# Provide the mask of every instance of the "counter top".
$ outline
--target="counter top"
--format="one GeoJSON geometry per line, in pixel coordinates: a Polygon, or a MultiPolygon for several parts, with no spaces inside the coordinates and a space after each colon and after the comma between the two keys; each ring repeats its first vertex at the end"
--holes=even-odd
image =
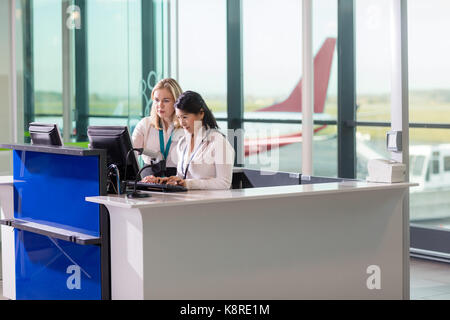
{"type": "Polygon", "coordinates": [[[224,190],[192,190],[185,192],[164,193],[160,192],[149,192],[152,196],[148,198],[134,199],[130,199],[123,195],[111,195],[105,196],[85,197],[86,201],[111,206],[126,208],[137,208],[156,207],[186,205],[187,202],[192,203],[213,203],[242,200],[290,197],[295,196],[305,196],[327,194],[333,194],[349,192],[368,191],[396,189],[400,189],[419,185],[415,183],[395,183],[391,184],[383,183],[373,183],[362,181],[344,181],[346,182],[313,184],[303,185],[293,185],[272,187],[224,190]]]}
{"type": "Polygon", "coordinates": [[[27,151],[40,152],[69,155],[84,156],[91,156],[102,155],[106,156],[106,150],[100,149],[88,149],[79,147],[71,146],[51,146],[43,145],[21,144],[0,144],[0,148],[27,151]]]}
{"type": "Polygon", "coordinates": [[[13,185],[14,179],[13,181],[13,176],[0,176],[0,185],[13,185]]]}

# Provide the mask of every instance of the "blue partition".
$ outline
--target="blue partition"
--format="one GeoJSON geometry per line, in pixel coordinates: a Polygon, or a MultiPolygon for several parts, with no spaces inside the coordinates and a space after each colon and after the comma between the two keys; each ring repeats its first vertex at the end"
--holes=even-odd
{"type": "Polygon", "coordinates": [[[105,241],[107,234],[102,235],[102,207],[85,201],[85,197],[103,195],[106,189],[104,175],[105,154],[100,150],[72,150],[68,148],[41,148],[34,146],[13,146],[14,203],[14,220],[8,224],[15,227],[16,275],[16,299],[101,299],[108,296],[109,276],[105,258],[109,258],[102,249],[107,249],[105,241]],[[101,248],[104,243],[106,248],[101,248]]]}
{"type": "Polygon", "coordinates": [[[14,214],[15,218],[34,221],[56,226],[60,225],[67,229],[99,236],[99,222],[98,205],[84,201],[85,197],[99,195],[99,169],[98,156],[79,156],[14,150],[13,155],[14,199],[14,214]]]}
{"type": "Polygon", "coordinates": [[[101,280],[100,247],[95,245],[80,245],[31,232],[15,229],[16,247],[16,300],[42,300],[73,300],[101,299],[101,280]]]}

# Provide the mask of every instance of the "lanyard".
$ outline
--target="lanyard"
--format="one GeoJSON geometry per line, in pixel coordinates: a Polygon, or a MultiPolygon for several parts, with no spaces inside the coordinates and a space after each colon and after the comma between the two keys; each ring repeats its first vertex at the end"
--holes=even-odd
{"type": "Polygon", "coordinates": [[[166,146],[164,148],[164,136],[163,129],[160,129],[159,131],[160,149],[161,153],[163,154],[164,160],[168,158],[167,157],[171,144],[172,140],[173,129],[172,131],[166,146]]]}
{"type": "MultiPolygon", "coordinates": [[[[183,179],[186,179],[187,173],[191,162],[196,154],[199,150],[203,143],[209,135],[210,131],[208,131],[208,133],[206,135],[199,144],[192,154],[188,162],[184,171],[184,175],[183,179]]],[[[185,148],[184,149],[182,158],[181,169],[183,171],[185,155],[187,150],[188,145],[186,144],[185,148]]]]}

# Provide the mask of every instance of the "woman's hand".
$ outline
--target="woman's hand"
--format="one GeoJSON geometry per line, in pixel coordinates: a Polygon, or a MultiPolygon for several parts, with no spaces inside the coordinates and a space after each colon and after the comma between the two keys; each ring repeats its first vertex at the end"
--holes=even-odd
{"type": "Polygon", "coordinates": [[[154,175],[149,175],[151,176],[147,176],[142,179],[141,182],[148,183],[154,183],[158,184],[162,182],[159,181],[163,178],[152,176],[154,175]]]}
{"type": "Polygon", "coordinates": [[[168,179],[166,183],[169,184],[173,185],[177,185],[185,187],[186,185],[185,180],[177,176],[173,176],[166,178],[168,179]]]}
{"type": "Polygon", "coordinates": [[[186,186],[185,180],[184,180],[179,177],[175,176],[160,178],[162,177],[156,177],[152,175],[144,177],[144,178],[140,181],[145,183],[164,184],[168,184],[175,185],[186,186]]]}

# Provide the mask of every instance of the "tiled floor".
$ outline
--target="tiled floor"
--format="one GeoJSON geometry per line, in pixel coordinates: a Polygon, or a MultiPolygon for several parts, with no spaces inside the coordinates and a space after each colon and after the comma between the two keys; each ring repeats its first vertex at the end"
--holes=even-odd
{"type": "Polygon", "coordinates": [[[3,295],[3,285],[1,280],[0,282],[0,300],[7,300],[3,295]]]}
{"type": "Polygon", "coordinates": [[[415,300],[424,300],[422,299],[431,300],[450,300],[450,263],[437,262],[421,259],[411,258],[410,263],[410,299],[415,300]]]}
{"type": "MultiPolygon", "coordinates": [[[[414,258],[411,258],[410,263],[410,298],[413,300],[450,300],[450,264],[414,258]]],[[[0,300],[6,300],[3,296],[3,290],[2,283],[0,280],[0,300]]]]}

